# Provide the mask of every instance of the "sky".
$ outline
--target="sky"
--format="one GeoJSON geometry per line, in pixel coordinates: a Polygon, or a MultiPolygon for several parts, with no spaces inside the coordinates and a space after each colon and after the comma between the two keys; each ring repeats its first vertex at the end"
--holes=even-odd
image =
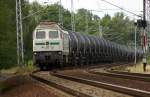
{"type": "MultiPolygon", "coordinates": [[[[93,13],[101,17],[102,17],[106,14],[110,14],[112,16],[115,14],[113,13],[120,12],[124,12],[125,14],[125,15],[129,16],[130,19],[137,19],[139,18],[135,16],[122,10],[107,3],[102,0],[73,0],[74,4],[74,10],[76,13],[77,9],[84,8],[90,10],[98,10],[99,12],[95,11],[92,11],[92,13],[93,13]],[[99,11],[103,11],[101,12],[99,11]],[[112,10],[113,9],[115,10],[112,10]]],[[[135,14],[142,15],[143,7],[143,0],[105,0],[112,3],[120,7],[129,11],[131,11],[135,13],[135,14]]],[[[42,4],[44,4],[44,2],[48,2],[45,4],[53,4],[60,1],[60,0],[29,0],[29,2],[37,1],[42,4]]],[[[65,9],[66,7],[66,9],[71,10],[71,0],[61,0],[62,5],[63,5],[65,9]]]]}

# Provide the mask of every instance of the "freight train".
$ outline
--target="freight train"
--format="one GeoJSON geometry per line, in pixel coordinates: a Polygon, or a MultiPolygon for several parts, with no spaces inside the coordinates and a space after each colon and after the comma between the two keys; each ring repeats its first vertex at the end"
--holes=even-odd
{"type": "MultiPolygon", "coordinates": [[[[95,37],[97,36],[84,35],[78,32],[73,32],[64,30],[60,25],[54,22],[44,21],[39,23],[33,32],[33,56],[34,64],[38,65],[41,69],[46,68],[57,67],[76,66],[80,66],[90,64],[94,64],[104,62],[133,62],[135,57],[135,53],[134,49],[121,45],[115,43],[107,40],[103,38],[95,37]]],[[[143,54],[142,50],[138,49],[137,50],[136,55],[137,61],[141,60],[143,56],[143,54]]]]}

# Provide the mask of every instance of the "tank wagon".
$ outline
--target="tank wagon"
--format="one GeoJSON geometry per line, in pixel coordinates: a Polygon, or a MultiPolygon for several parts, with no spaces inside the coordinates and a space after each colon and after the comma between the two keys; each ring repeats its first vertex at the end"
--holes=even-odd
{"type": "MultiPolygon", "coordinates": [[[[40,22],[40,23],[35,29],[33,33],[33,54],[34,64],[36,64],[42,69],[45,67],[49,68],[52,67],[57,67],[74,66],[90,64],[94,64],[102,62],[133,62],[134,58],[135,58],[134,49],[121,45],[115,43],[107,40],[106,39],[88,35],[83,35],[78,32],[72,32],[64,30],[62,27],[57,24],[58,23],[45,21],[44,22],[40,22]]],[[[136,55],[137,61],[141,60],[143,56],[143,54],[142,50],[138,49],[136,55]]]]}

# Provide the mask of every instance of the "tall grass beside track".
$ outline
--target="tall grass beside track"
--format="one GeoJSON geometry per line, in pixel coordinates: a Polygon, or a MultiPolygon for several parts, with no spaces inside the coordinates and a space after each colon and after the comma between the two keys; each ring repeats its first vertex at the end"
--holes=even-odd
{"type": "Polygon", "coordinates": [[[148,53],[147,58],[147,64],[150,65],[150,53],[148,53]]]}
{"type": "Polygon", "coordinates": [[[33,65],[33,61],[31,60],[26,63],[27,64],[21,65],[17,65],[14,67],[7,69],[1,69],[0,71],[0,75],[5,74],[28,74],[36,70],[37,68],[37,67],[33,65]]]}
{"type": "MultiPolygon", "coordinates": [[[[15,81],[13,82],[8,81],[9,78],[9,80],[12,79],[16,78],[17,80],[18,77],[21,78],[19,77],[23,78],[28,76],[25,76],[36,70],[38,68],[34,66],[32,60],[31,60],[29,61],[25,64],[24,65],[20,65],[7,69],[1,69],[0,72],[0,94],[4,92],[8,91],[14,87],[14,86],[18,85],[18,81],[16,84],[15,81]]],[[[21,80],[24,81],[24,80],[25,79],[21,80]]]]}

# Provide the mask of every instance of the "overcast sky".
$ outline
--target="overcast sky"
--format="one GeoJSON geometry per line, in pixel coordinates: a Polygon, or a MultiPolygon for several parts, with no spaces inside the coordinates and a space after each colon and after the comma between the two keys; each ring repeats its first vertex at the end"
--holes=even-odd
{"type": "MultiPolygon", "coordinates": [[[[120,10],[117,8],[113,6],[108,4],[105,2],[101,0],[73,0],[74,4],[74,9],[75,11],[80,8],[86,8],[84,9],[94,10],[109,9],[116,9],[114,10],[101,10],[104,12],[97,12],[93,11],[93,13],[99,15],[101,17],[108,13],[109,14],[112,16],[114,15],[114,13],[119,11],[120,12],[122,11],[123,12],[127,15],[132,19],[135,18],[137,19],[137,17],[132,15],[132,14],[127,13],[122,10],[120,10]]],[[[125,9],[133,12],[139,15],[140,14],[142,14],[141,10],[142,12],[143,10],[143,0],[105,0],[119,6],[125,9]]],[[[42,5],[45,2],[49,2],[46,4],[52,4],[57,2],[61,0],[59,0],[29,0],[30,2],[37,1],[41,3],[42,5]]],[[[70,10],[71,8],[71,0],[62,0],[61,1],[62,3],[62,4],[65,8],[70,10]]]]}

